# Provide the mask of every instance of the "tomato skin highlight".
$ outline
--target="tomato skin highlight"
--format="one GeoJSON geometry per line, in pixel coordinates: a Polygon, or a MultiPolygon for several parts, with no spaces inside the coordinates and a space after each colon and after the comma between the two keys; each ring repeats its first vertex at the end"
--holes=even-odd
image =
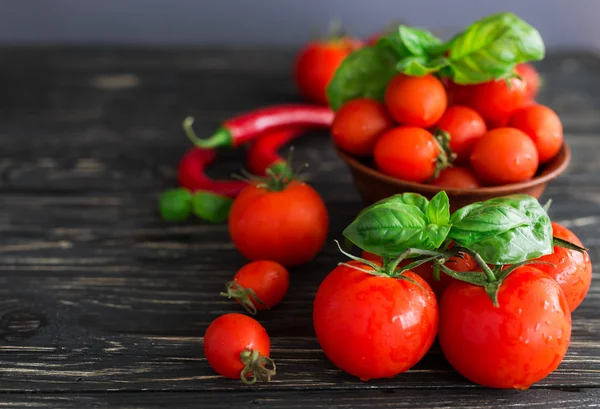
{"type": "Polygon", "coordinates": [[[375,100],[366,98],[359,98],[346,102],[337,112],[331,130],[335,144],[342,149],[350,153],[361,156],[367,156],[372,155],[375,144],[380,135],[392,127],[394,123],[383,104],[375,100]]]}
{"type": "Polygon", "coordinates": [[[229,218],[229,230],[231,239],[240,253],[250,260],[271,260],[288,267],[299,265],[309,261],[321,250],[327,235],[329,219],[325,204],[317,192],[310,185],[297,181],[292,181],[283,191],[271,191],[266,188],[250,185],[243,190],[233,203],[229,218]]]}
{"type": "Polygon", "coordinates": [[[240,269],[234,276],[234,282],[247,289],[252,289],[260,301],[259,303],[251,296],[251,300],[257,310],[263,310],[271,308],[280,303],[286,294],[289,287],[289,273],[282,265],[276,262],[268,260],[259,260],[247,264],[240,269]]]}
{"type": "Polygon", "coordinates": [[[457,155],[456,162],[462,162],[467,161],[475,143],[480,138],[486,133],[487,129],[484,119],[475,111],[468,107],[456,105],[448,108],[435,127],[442,129],[450,134],[450,149],[457,155]]]}
{"type": "Polygon", "coordinates": [[[534,176],[537,170],[539,162],[537,149],[530,137],[518,129],[506,127],[493,129],[480,138],[475,145],[471,154],[471,164],[478,178],[488,184],[503,184],[514,183],[526,180],[534,176]]]}
{"type": "Polygon", "coordinates": [[[456,370],[474,383],[488,387],[525,389],[544,378],[558,367],[565,355],[570,342],[571,330],[571,316],[565,295],[558,284],[549,276],[536,268],[525,266],[517,269],[509,275],[501,286],[498,295],[499,307],[494,307],[484,288],[461,282],[454,283],[448,287],[441,300],[440,311],[439,341],[445,357],[456,370]]]}
{"type": "MultiPolygon", "coordinates": [[[[590,287],[592,278],[592,266],[590,258],[587,252],[583,253],[561,247],[554,246],[553,253],[536,259],[540,261],[553,264],[533,264],[531,265],[543,271],[556,280],[563,290],[566,296],[571,313],[580,305],[587,293],[590,287]]],[[[553,232],[553,236],[557,237],[583,247],[582,243],[575,234],[565,227],[552,221],[553,232]]]]}
{"type": "Polygon", "coordinates": [[[444,87],[440,81],[432,75],[427,75],[422,77],[408,76],[403,74],[399,74],[391,80],[386,89],[385,94],[385,102],[391,116],[400,124],[405,125],[427,128],[433,125],[442,117],[447,106],[447,95],[444,87]]]}
{"type": "Polygon", "coordinates": [[[434,175],[436,159],[439,153],[439,147],[432,134],[426,130],[421,128],[409,126],[401,126],[392,129],[383,134],[376,143],[374,151],[374,159],[377,166],[382,172],[405,181],[423,182],[430,178],[434,175]]]}
{"type": "Polygon", "coordinates": [[[558,153],[563,143],[563,129],[562,124],[557,114],[551,109],[543,105],[531,105],[515,112],[511,117],[508,123],[508,126],[516,128],[522,131],[530,137],[536,145],[538,151],[540,163],[544,163],[555,157],[558,153]]]}
{"type": "Polygon", "coordinates": [[[493,128],[499,126],[503,126],[513,112],[525,105],[528,100],[526,96],[526,83],[518,78],[513,78],[508,80],[511,84],[510,88],[507,84],[505,80],[492,81],[474,85],[470,85],[466,91],[469,95],[465,104],[469,106],[479,113],[484,118],[488,124],[489,128],[493,128]]]}
{"type": "MultiPolygon", "coordinates": [[[[341,264],[331,272],[320,285],[314,303],[313,320],[317,338],[325,354],[332,363],[342,370],[363,380],[392,377],[411,368],[423,357],[433,343],[436,334],[438,321],[438,311],[435,296],[425,281],[411,271],[404,274],[419,283],[423,289],[406,280],[371,275],[341,264]]],[[[355,262],[349,262],[358,267],[369,270],[369,266],[355,262]]]]}
{"type": "Polygon", "coordinates": [[[270,340],[265,329],[254,319],[243,314],[231,313],[220,316],[211,323],[207,329],[204,338],[204,354],[209,364],[216,372],[225,377],[233,379],[240,379],[240,375],[244,365],[239,357],[243,350],[256,350],[263,356],[270,356],[270,340]]]}
{"type": "Polygon", "coordinates": [[[446,188],[469,189],[475,189],[481,187],[481,185],[474,173],[470,170],[463,167],[455,166],[443,169],[440,173],[438,177],[431,181],[430,184],[446,188]]]}

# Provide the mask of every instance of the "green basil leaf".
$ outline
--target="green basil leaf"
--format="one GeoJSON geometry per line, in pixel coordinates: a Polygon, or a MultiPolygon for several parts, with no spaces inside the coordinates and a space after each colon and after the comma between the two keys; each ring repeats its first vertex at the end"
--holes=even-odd
{"type": "Polygon", "coordinates": [[[424,55],[429,54],[429,50],[436,48],[443,42],[439,38],[429,31],[422,29],[400,25],[398,30],[398,34],[402,42],[410,54],[415,55],[424,55]]]}
{"type": "Polygon", "coordinates": [[[159,209],[162,219],[166,221],[183,221],[188,218],[192,211],[192,193],[188,190],[184,188],[175,188],[164,191],[161,195],[159,201],[159,209]]]}
{"type": "Polygon", "coordinates": [[[206,221],[214,223],[220,223],[226,221],[228,218],[231,207],[233,203],[233,199],[229,197],[206,191],[196,191],[192,199],[192,206],[194,215],[206,221]]]}
{"type": "Polygon", "coordinates": [[[379,204],[364,211],[344,230],[343,235],[356,245],[362,249],[386,257],[392,257],[397,255],[407,248],[415,247],[428,250],[432,250],[436,248],[428,238],[426,228],[428,224],[424,212],[414,205],[397,202],[379,204]]]}
{"type": "Polygon", "coordinates": [[[330,106],[335,110],[339,109],[345,102],[357,98],[371,98],[383,101],[386,87],[391,79],[398,73],[395,67],[395,62],[388,50],[374,47],[366,47],[352,53],[344,59],[327,88],[327,95],[330,106]]]}
{"type": "Polygon", "coordinates": [[[416,76],[424,76],[431,73],[436,72],[448,66],[450,61],[444,57],[439,57],[431,59],[426,56],[411,56],[402,59],[396,66],[397,70],[407,75],[416,76]]]}
{"type": "Polygon", "coordinates": [[[404,193],[400,194],[397,194],[381,200],[362,210],[359,215],[366,211],[382,204],[398,203],[403,204],[411,205],[415,206],[421,210],[421,212],[425,213],[429,204],[429,200],[423,196],[419,194],[413,193],[404,193]]]}
{"type": "Polygon", "coordinates": [[[494,204],[487,202],[478,202],[462,208],[455,212],[452,216],[451,220],[452,228],[450,234],[450,238],[457,242],[459,245],[470,248],[472,244],[493,236],[496,236],[514,228],[521,226],[529,226],[531,223],[525,214],[507,204],[498,203],[494,204]]]}
{"type": "Polygon", "coordinates": [[[450,75],[455,83],[462,84],[473,84],[500,78],[506,78],[511,75],[516,64],[523,62],[543,59],[545,52],[544,43],[538,31],[530,25],[512,13],[505,12],[492,15],[482,19],[472,24],[463,32],[451,40],[450,61],[450,75]]]}
{"type": "Polygon", "coordinates": [[[430,223],[440,226],[445,226],[449,224],[450,220],[450,206],[449,199],[445,191],[439,191],[431,200],[426,210],[426,215],[429,222],[430,223]]]}
{"type": "Polygon", "coordinates": [[[513,264],[536,258],[552,253],[553,249],[552,227],[550,219],[544,209],[536,199],[528,195],[512,195],[505,197],[492,199],[485,202],[490,204],[511,206],[529,219],[529,225],[516,227],[503,233],[472,244],[468,247],[480,254],[485,262],[498,265],[513,264]]]}
{"type": "Polygon", "coordinates": [[[450,226],[444,225],[429,224],[426,228],[426,232],[428,241],[430,242],[434,249],[439,248],[443,243],[446,238],[447,238],[451,228],[450,226]]]}

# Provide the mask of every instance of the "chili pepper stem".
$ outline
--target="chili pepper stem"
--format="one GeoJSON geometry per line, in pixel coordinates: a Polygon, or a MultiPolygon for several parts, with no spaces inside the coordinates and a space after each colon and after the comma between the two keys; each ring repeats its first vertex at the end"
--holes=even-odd
{"type": "Polygon", "coordinates": [[[233,146],[233,138],[230,132],[225,128],[221,127],[210,137],[206,139],[203,139],[197,136],[193,129],[194,118],[190,116],[185,118],[182,124],[183,130],[190,141],[196,146],[200,148],[206,149],[227,146],[233,146]]]}

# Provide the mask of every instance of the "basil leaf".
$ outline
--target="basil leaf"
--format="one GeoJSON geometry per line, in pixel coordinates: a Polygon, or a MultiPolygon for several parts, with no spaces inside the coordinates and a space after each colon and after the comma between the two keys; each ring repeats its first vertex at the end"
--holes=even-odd
{"type": "Polygon", "coordinates": [[[472,244],[515,228],[521,226],[530,226],[531,223],[527,216],[509,205],[505,204],[493,204],[486,201],[475,203],[460,209],[453,214],[451,220],[452,228],[450,234],[450,238],[457,242],[459,245],[470,248],[472,244]]]}
{"type": "Polygon", "coordinates": [[[462,33],[451,40],[450,63],[449,73],[455,83],[462,84],[473,84],[500,78],[507,78],[513,73],[515,65],[522,62],[543,59],[545,52],[543,40],[537,30],[514,14],[506,12],[492,15],[482,19],[472,24],[462,33]]]}
{"type": "Polygon", "coordinates": [[[407,248],[415,247],[428,250],[432,250],[437,247],[428,239],[426,215],[417,206],[398,202],[380,203],[364,211],[344,230],[343,235],[356,245],[362,249],[386,257],[392,257],[397,255],[407,248]]]}
{"type": "Polygon", "coordinates": [[[435,249],[439,248],[443,243],[448,236],[450,231],[451,227],[442,225],[429,224],[426,229],[427,238],[433,247],[435,249]]]}
{"type": "Polygon", "coordinates": [[[429,57],[423,56],[411,56],[403,59],[396,65],[397,70],[407,75],[416,76],[424,76],[431,73],[436,72],[448,66],[450,61],[444,57],[438,57],[430,60],[429,57]]]}
{"type": "Polygon", "coordinates": [[[401,194],[397,194],[381,200],[377,202],[362,210],[359,215],[366,211],[382,204],[398,203],[410,205],[413,205],[419,208],[421,212],[425,213],[429,204],[429,200],[423,196],[419,194],[413,193],[403,193],[401,194]]]}
{"type": "Polygon", "coordinates": [[[327,95],[330,106],[335,110],[339,109],[344,103],[352,99],[359,98],[371,98],[383,101],[386,87],[391,79],[398,73],[395,67],[395,62],[388,50],[374,47],[366,47],[352,53],[345,58],[343,62],[337,70],[333,78],[327,88],[327,95]]]}
{"type": "Polygon", "coordinates": [[[441,191],[433,197],[427,207],[426,211],[426,215],[429,222],[430,223],[440,226],[445,226],[449,224],[450,220],[450,208],[449,199],[445,191],[441,191]]]}
{"type": "Polygon", "coordinates": [[[496,205],[507,205],[517,210],[529,219],[529,225],[516,227],[499,235],[471,244],[469,248],[479,253],[485,262],[492,264],[514,264],[552,253],[553,249],[552,226],[547,213],[536,199],[528,195],[513,195],[505,197],[492,199],[485,202],[496,205]]]}
{"type": "Polygon", "coordinates": [[[214,223],[220,223],[227,220],[233,203],[233,199],[229,197],[207,191],[196,191],[193,196],[192,201],[192,207],[194,215],[206,221],[214,223]]]}
{"type": "Polygon", "coordinates": [[[429,54],[429,50],[436,48],[443,42],[431,32],[422,29],[400,25],[398,30],[398,34],[403,44],[410,54],[415,55],[424,55],[429,54]]]}

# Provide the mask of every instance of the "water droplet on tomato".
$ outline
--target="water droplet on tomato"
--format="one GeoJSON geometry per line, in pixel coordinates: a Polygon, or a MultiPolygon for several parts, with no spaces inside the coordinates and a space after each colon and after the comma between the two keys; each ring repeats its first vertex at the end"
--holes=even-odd
{"type": "Polygon", "coordinates": [[[522,308],[518,308],[517,313],[519,315],[521,315],[523,311],[522,308]]]}
{"type": "Polygon", "coordinates": [[[548,310],[550,308],[551,304],[548,300],[545,300],[543,306],[544,310],[548,310]]]}
{"type": "Polygon", "coordinates": [[[541,329],[541,323],[538,322],[535,326],[534,328],[534,332],[535,330],[536,332],[539,331],[540,327],[541,329]]]}

